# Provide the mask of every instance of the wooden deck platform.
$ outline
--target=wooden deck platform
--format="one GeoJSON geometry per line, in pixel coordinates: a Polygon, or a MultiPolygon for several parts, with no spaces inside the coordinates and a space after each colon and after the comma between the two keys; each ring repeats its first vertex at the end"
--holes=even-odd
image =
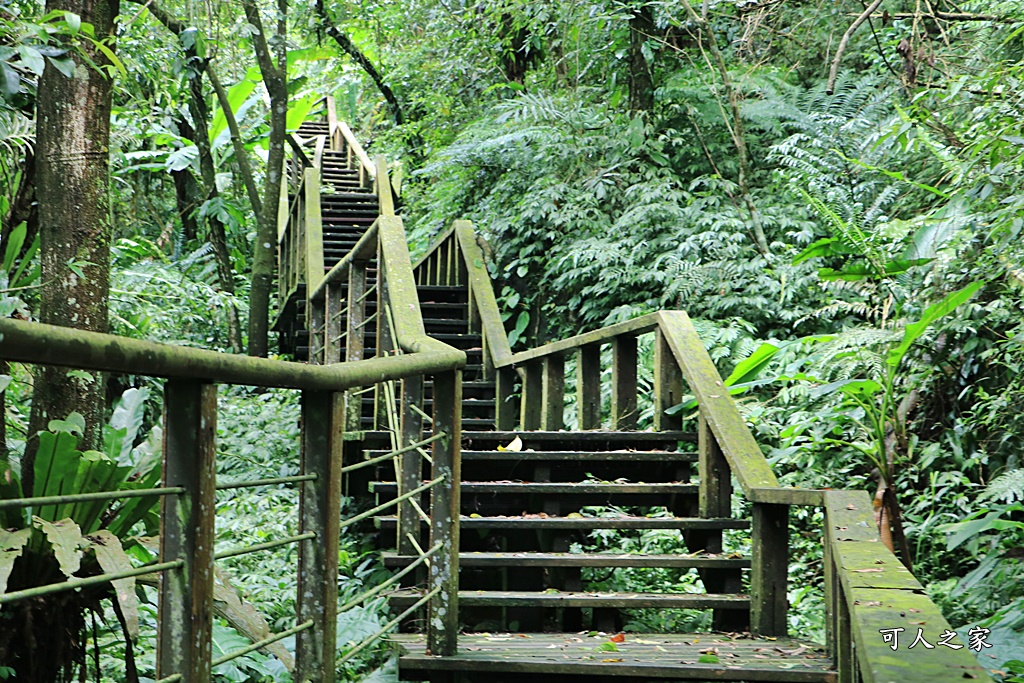
{"type": "Polygon", "coordinates": [[[613,642],[609,634],[594,635],[583,633],[545,633],[463,634],[459,636],[459,653],[454,657],[443,658],[428,655],[424,648],[424,637],[419,634],[395,634],[389,637],[400,651],[399,668],[402,680],[441,680],[440,672],[455,672],[463,680],[496,683],[504,681],[543,681],[558,676],[559,680],[600,681],[650,680],[707,681],[771,681],[833,683],[838,680],[831,662],[820,646],[785,638],[772,639],[751,637],[746,634],[624,634],[623,642],[613,642]]]}

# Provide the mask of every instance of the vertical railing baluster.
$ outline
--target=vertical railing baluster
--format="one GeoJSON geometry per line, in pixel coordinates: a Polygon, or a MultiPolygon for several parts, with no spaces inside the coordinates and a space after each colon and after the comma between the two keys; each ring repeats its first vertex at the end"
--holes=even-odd
{"type": "Polygon", "coordinates": [[[344,393],[304,390],[302,397],[302,421],[301,474],[316,474],[316,479],[301,483],[299,502],[299,533],[314,532],[316,537],[301,541],[299,547],[296,619],[299,624],[313,619],[313,627],[298,634],[295,642],[296,664],[294,680],[304,682],[330,683],[335,677],[335,663],[338,563],[344,411],[344,393]]]}
{"type": "Polygon", "coordinates": [[[577,404],[579,429],[584,430],[600,429],[601,425],[601,346],[598,342],[580,346],[577,364],[577,404]]]}
{"type": "Polygon", "coordinates": [[[613,339],[612,382],[612,428],[618,430],[628,430],[635,429],[637,425],[637,338],[632,336],[620,336],[613,339]]]}
{"type": "Polygon", "coordinates": [[[660,327],[655,333],[654,366],[654,398],[655,402],[654,427],[655,431],[674,430],[682,429],[682,414],[668,415],[666,411],[679,405],[682,401],[683,389],[683,376],[678,363],[667,342],[660,327]]]}
{"type": "Polygon", "coordinates": [[[182,560],[185,566],[165,573],[160,577],[156,678],[180,674],[185,683],[198,683],[210,680],[212,650],[216,471],[215,466],[216,386],[196,381],[168,380],[164,389],[163,486],[183,487],[186,492],[178,496],[164,496],[161,500],[160,558],[162,562],[182,560]]]}
{"type": "Polygon", "coordinates": [[[519,405],[512,399],[514,392],[514,387],[516,380],[516,372],[513,367],[505,366],[496,371],[496,396],[495,400],[496,418],[496,429],[503,431],[509,431],[514,430],[519,420],[519,405]]]}
{"type": "Polygon", "coordinates": [[[539,360],[525,364],[524,370],[525,374],[522,390],[522,405],[521,409],[522,429],[527,430],[537,430],[541,428],[542,416],[543,368],[539,360]]]}
{"type": "Polygon", "coordinates": [[[752,568],[750,580],[751,590],[751,632],[763,636],[783,636],[787,635],[788,598],[787,594],[788,576],[789,528],[788,524],[789,505],[754,503],[752,507],[752,568]]]}
{"type": "MultiPolygon", "coordinates": [[[[405,377],[402,383],[402,410],[401,419],[402,437],[401,446],[405,447],[420,440],[422,433],[423,416],[415,408],[423,409],[424,381],[421,375],[405,377]]],[[[416,551],[413,539],[419,539],[420,519],[411,499],[400,502],[398,508],[398,527],[397,549],[400,555],[413,555],[416,551]]],[[[423,470],[421,454],[415,450],[399,455],[398,497],[420,485],[423,470]]],[[[437,405],[435,393],[435,410],[437,405]]]]}
{"type": "MultiPolygon", "coordinates": [[[[309,317],[309,356],[308,363],[313,364],[321,364],[324,357],[325,318],[324,303],[322,299],[318,300],[307,299],[307,313],[309,317]]],[[[307,282],[307,291],[309,291],[309,286],[307,282]]]]}
{"type": "Polygon", "coordinates": [[[433,447],[432,478],[444,477],[444,481],[431,489],[431,546],[441,543],[441,549],[430,563],[428,589],[441,588],[440,592],[429,603],[427,626],[427,648],[433,655],[448,656],[456,655],[459,623],[458,606],[460,521],[462,374],[461,369],[435,374],[433,386],[433,425],[435,433],[443,433],[448,437],[435,441],[433,447]]]}
{"type": "Polygon", "coordinates": [[[564,357],[560,355],[551,355],[544,358],[542,368],[542,392],[541,429],[548,431],[557,431],[564,428],[564,357]]]}
{"type": "MultiPolygon", "coordinates": [[[[353,261],[348,274],[348,306],[345,360],[351,362],[362,360],[364,353],[364,322],[366,318],[366,279],[367,261],[353,261]]],[[[362,394],[348,393],[346,427],[347,431],[357,431],[361,430],[362,406],[362,394]]],[[[378,328],[380,323],[380,314],[378,309],[378,328]]]]}
{"type": "MultiPolygon", "coordinates": [[[[377,316],[377,326],[376,353],[377,357],[386,357],[392,355],[396,348],[391,324],[389,303],[387,273],[381,253],[378,257],[378,276],[377,291],[378,295],[377,316]]],[[[389,397],[386,382],[377,383],[374,416],[374,429],[381,429],[390,430],[388,412],[391,408],[391,401],[389,397]]],[[[398,435],[392,432],[392,444],[397,446],[397,439],[398,435]]]]}
{"type": "MultiPolygon", "coordinates": [[[[731,518],[732,491],[731,471],[716,437],[701,410],[698,421],[698,442],[700,479],[698,505],[700,518],[731,518]]],[[[716,570],[701,570],[700,575],[708,593],[737,593],[742,591],[742,580],[739,570],[720,569],[716,570]]],[[[700,551],[716,554],[723,552],[723,533],[721,529],[689,530],[686,537],[689,549],[693,552],[700,551]]],[[[749,624],[749,615],[736,610],[713,610],[713,629],[730,631],[745,630],[749,624]]],[[[669,360],[674,363],[674,355],[669,360]]]]}
{"type": "Polygon", "coordinates": [[[340,282],[330,282],[325,289],[325,337],[324,364],[331,364],[341,362],[343,355],[341,342],[342,332],[342,314],[345,302],[344,295],[344,290],[340,282]]]}

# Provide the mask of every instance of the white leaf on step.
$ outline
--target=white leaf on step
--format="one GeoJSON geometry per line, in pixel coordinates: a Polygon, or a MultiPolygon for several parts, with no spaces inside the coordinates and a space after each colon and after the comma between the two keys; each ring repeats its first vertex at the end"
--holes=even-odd
{"type": "Polygon", "coordinates": [[[499,451],[505,451],[518,452],[522,451],[523,443],[520,437],[516,436],[507,446],[503,446],[499,445],[498,448],[499,451]]]}

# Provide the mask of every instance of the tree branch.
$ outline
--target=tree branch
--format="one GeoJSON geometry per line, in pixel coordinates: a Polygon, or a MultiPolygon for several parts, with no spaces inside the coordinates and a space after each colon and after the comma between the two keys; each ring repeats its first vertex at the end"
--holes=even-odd
{"type": "Polygon", "coordinates": [[[831,66],[826,88],[826,94],[831,96],[834,92],[834,87],[837,77],[838,69],[845,51],[850,39],[862,23],[868,19],[871,15],[881,4],[883,0],[874,0],[855,20],[847,30],[843,36],[839,44],[831,66]]]}

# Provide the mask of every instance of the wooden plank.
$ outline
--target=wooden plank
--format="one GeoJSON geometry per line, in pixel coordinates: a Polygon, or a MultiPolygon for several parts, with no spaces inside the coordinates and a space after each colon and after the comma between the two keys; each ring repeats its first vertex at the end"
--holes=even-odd
{"type": "Polygon", "coordinates": [[[465,634],[460,637],[460,654],[453,658],[432,657],[426,654],[423,637],[415,634],[392,634],[387,638],[401,648],[400,671],[417,678],[417,672],[429,672],[433,675],[445,671],[499,675],[492,680],[550,681],[565,676],[574,676],[580,680],[605,680],[609,677],[620,677],[624,680],[695,680],[774,681],[834,683],[837,675],[829,669],[831,663],[819,646],[791,639],[732,638],[710,633],[673,634],[627,633],[614,652],[604,652],[601,648],[608,638],[608,633],[592,637],[576,633],[465,634]],[[711,647],[720,654],[721,664],[700,663],[700,656],[711,647]]]}
{"type": "Polygon", "coordinates": [[[659,451],[518,451],[494,451],[462,450],[463,461],[475,460],[516,461],[578,461],[667,462],[695,462],[698,456],[694,453],[659,451]]]}
{"type": "MultiPolygon", "coordinates": [[[[648,593],[607,593],[583,592],[575,593],[550,590],[546,592],[510,591],[458,591],[458,602],[465,607],[602,607],[627,608],[718,609],[745,610],[750,608],[750,599],[744,595],[648,593]]],[[[411,589],[403,589],[391,594],[389,602],[396,607],[410,606],[424,593],[411,589]]],[[[437,649],[430,647],[432,652],[439,654],[437,649]]]]}
{"type": "MultiPolygon", "coordinates": [[[[580,517],[576,518],[564,517],[477,517],[461,516],[460,527],[464,529],[520,529],[581,530],[585,531],[597,529],[676,529],[680,530],[699,529],[747,529],[751,526],[749,520],[733,519],[724,519],[718,520],[694,518],[664,517],[580,517]]],[[[376,517],[377,525],[386,529],[395,527],[395,517],[376,517]]]]}
{"type": "Polygon", "coordinates": [[[338,590],[338,563],[341,496],[341,474],[345,403],[342,393],[306,391],[302,396],[302,440],[300,473],[315,474],[317,479],[300,483],[299,520],[300,533],[313,532],[316,536],[299,543],[296,615],[297,624],[313,619],[313,627],[296,635],[295,648],[295,680],[312,680],[329,683],[335,679],[335,651],[338,590]]]}
{"type": "Polygon", "coordinates": [[[786,636],[788,629],[788,599],[787,594],[789,541],[788,506],[756,503],[752,507],[752,548],[753,562],[750,580],[751,590],[751,632],[763,636],[786,636]]]}
{"type": "Polygon", "coordinates": [[[461,489],[461,442],[462,372],[457,369],[450,372],[435,374],[433,384],[434,407],[433,424],[435,433],[442,433],[448,436],[433,443],[432,478],[444,477],[442,484],[431,488],[431,528],[430,545],[441,544],[441,549],[430,563],[428,586],[441,588],[440,592],[430,600],[427,624],[427,647],[434,655],[449,656],[456,654],[458,647],[459,617],[459,566],[461,489]]]}
{"type": "Polygon", "coordinates": [[[682,429],[682,413],[671,415],[665,414],[667,410],[677,407],[682,402],[683,392],[683,377],[677,361],[665,339],[663,331],[659,328],[655,332],[654,363],[654,401],[655,405],[654,426],[655,431],[682,429]]]}
{"type": "MultiPolygon", "coordinates": [[[[685,484],[639,484],[617,483],[572,483],[550,482],[520,483],[490,482],[463,482],[461,487],[464,493],[491,493],[496,494],[531,493],[547,495],[560,494],[605,494],[626,495],[649,494],[697,494],[698,486],[685,484]]],[[[395,488],[394,482],[372,482],[372,492],[384,493],[393,492],[395,488]]]]}
{"type": "Polygon", "coordinates": [[[156,678],[180,674],[183,681],[208,681],[211,677],[214,571],[216,455],[216,386],[190,380],[170,380],[164,386],[163,486],[187,489],[181,496],[161,496],[160,562],[183,560],[182,568],[162,573],[159,583],[156,678]]]}
{"type": "MultiPolygon", "coordinates": [[[[722,568],[743,569],[750,568],[750,559],[702,555],[643,555],[596,553],[544,553],[532,552],[498,553],[470,552],[460,554],[460,567],[605,567],[614,568],[629,567],[652,568],[722,568]]],[[[385,566],[403,566],[416,559],[417,555],[410,553],[399,555],[384,552],[385,566]]]]}
{"type": "Polygon", "coordinates": [[[596,443],[620,443],[632,445],[639,444],[682,442],[697,442],[697,433],[679,431],[673,432],[625,431],[603,430],[595,430],[583,432],[556,432],[507,430],[509,431],[477,432],[468,432],[464,436],[472,442],[496,442],[504,444],[518,436],[526,443],[574,442],[591,444],[596,443]]]}
{"type": "Polygon", "coordinates": [[[601,425],[601,343],[585,344],[579,348],[579,355],[577,361],[577,401],[579,429],[584,430],[600,429],[601,425]]]}
{"type": "Polygon", "coordinates": [[[626,335],[613,338],[612,344],[612,379],[611,420],[613,429],[620,430],[636,429],[638,416],[637,401],[637,342],[635,337],[626,335]]]}
{"type": "Polygon", "coordinates": [[[658,313],[647,315],[590,332],[547,344],[530,350],[514,354],[505,361],[498,363],[499,368],[505,365],[519,365],[543,358],[548,355],[570,352],[582,346],[593,343],[608,343],[620,336],[636,336],[653,331],[658,327],[658,313]]]}
{"type": "Polygon", "coordinates": [[[552,355],[544,358],[542,362],[542,386],[541,429],[547,431],[557,431],[564,428],[564,357],[560,355],[552,355]]]}
{"type": "Polygon", "coordinates": [[[691,390],[695,396],[730,465],[732,471],[745,493],[754,488],[778,488],[778,482],[737,408],[687,315],[680,311],[663,311],[657,314],[665,340],[675,357],[691,390]]]}
{"type": "Polygon", "coordinates": [[[541,363],[535,362],[527,365],[523,368],[525,375],[523,383],[521,405],[522,427],[525,431],[541,429],[542,417],[543,372],[541,363]]]}
{"type": "Polygon", "coordinates": [[[744,491],[747,497],[751,502],[810,507],[821,507],[824,503],[823,495],[825,491],[820,489],[808,489],[789,487],[772,487],[768,488],[754,487],[744,491]]]}

